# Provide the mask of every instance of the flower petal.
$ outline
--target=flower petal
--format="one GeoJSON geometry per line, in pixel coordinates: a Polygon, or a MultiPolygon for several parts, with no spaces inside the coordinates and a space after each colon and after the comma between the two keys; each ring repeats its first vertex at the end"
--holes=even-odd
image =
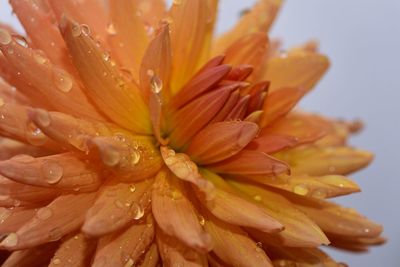
{"type": "Polygon", "coordinates": [[[329,67],[329,61],[327,57],[321,54],[305,52],[299,53],[291,53],[269,59],[266,68],[260,77],[260,80],[266,80],[271,81],[271,85],[270,90],[273,91],[284,87],[303,88],[308,91],[317,83],[329,67]]]}
{"type": "Polygon", "coordinates": [[[0,233],[2,234],[6,234],[11,232],[15,232],[29,220],[35,215],[36,211],[35,209],[26,209],[24,208],[14,207],[10,209],[2,207],[0,209],[0,217],[2,222],[0,226],[0,233]]]}
{"type": "Polygon", "coordinates": [[[145,30],[145,26],[139,15],[139,1],[123,0],[118,1],[108,1],[110,13],[110,23],[108,27],[113,27],[113,33],[108,35],[108,39],[113,49],[113,54],[116,58],[121,66],[127,69],[129,69],[133,76],[134,80],[138,81],[139,79],[138,74],[144,53],[148,44],[148,37],[145,30]]]}
{"type": "Polygon", "coordinates": [[[136,221],[142,218],[145,212],[149,207],[151,194],[150,189],[151,185],[150,181],[146,180],[138,183],[116,183],[115,181],[111,181],[103,186],[99,192],[96,200],[93,206],[87,211],[85,221],[82,227],[82,232],[90,236],[100,236],[114,232],[126,226],[134,220],[136,221]]]}
{"type": "Polygon", "coordinates": [[[137,2],[139,13],[140,14],[141,14],[142,19],[148,28],[152,27],[156,27],[161,19],[165,16],[166,10],[166,4],[164,0],[138,0],[137,2]]]}
{"type": "Polygon", "coordinates": [[[189,197],[189,193],[185,187],[184,182],[179,180],[170,173],[168,172],[162,171],[157,175],[152,194],[152,211],[159,227],[166,233],[175,237],[188,246],[201,253],[205,253],[211,250],[212,246],[210,237],[202,228],[199,222],[199,219],[189,197]]]}
{"type": "Polygon", "coordinates": [[[262,249],[258,247],[256,243],[239,227],[221,221],[211,215],[207,215],[205,222],[205,228],[213,238],[214,244],[213,252],[226,263],[233,266],[254,267],[258,266],[266,267],[268,266],[273,267],[268,257],[262,249]]]}
{"type": "Polygon", "coordinates": [[[165,266],[171,266],[175,265],[189,267],[208,267],[206,256],[197,252],[189,247],[186,246],[172,236],[168,236],[167,234],[163,233],[161,229],[158,228],[156,234],[156,239],[162,261],[165,266]]]}
{"type": "Polygon", "coordinates": [[[49,242],[58,240],[68,233],[78,229],[83,222],[85,212],[93,203],[95,196],[94,192],[89,194],[67,195],[60,196],[47,206],[42,208],[37,211],[35,217],[29,220],[20,228],[15,232],[10,233],[0,244],[1,249],[14,250],[18,250],[32,247],[49,242]]]}
{"type": "Polygon", "coordinates": [[[199,0],[183,0],[178,3],[173,3],[173,4],[169,12],[169,18],[171,21],[171,39],[173,59],[173,74],[171,82],[171,88],[173,93],[178,92],[181,88],[196,71],[201,63],[201,58],[207,46],[206,44],[209,30],[207,26],[209,13],[207,1],[199,0]]]}
{"type": "Polygon", "coordinates": [[[298,144],[298,140],[296,137],[283,135],[278,135],[270,134],[272,135],[268,135],[260,136],[252,140],[250,144],[246,147],[246,149],[259,151],[259,152],[263,152],[267,154],[269,154],[280,151],[285,149],[290,148],[298,144]]]}
{"type": "Polygon", "coordinates": [[[47,266],[54,252],[57,248],[57,243],[53,242],[49,243],[43,245],[23,250],[14,251],[7,259],[3,264],[2,262],[2,267],[16,267],[16,266],[20,267],[43,266],[41,265],[47,266]]]}
{"type": "Polygon", "coordinates": [[[142,263],[140,263],[139,267],[156,267],[159,261],[159,255],[158,251],[157,246],[154,242],[149,248],[145,255],[143,260],[142,263]]]}
{"type": "Polygon", "coordinates": [[[62,189],[62,190],[88,192],[96,191],[101,183],[101,177],[96,169],[88,164],[82,159],[71,153],[65,153],[63,154],[59,154],[36,158],[28,156],[15,157],[5,161],[0,162],[0,173],[8,178],[21,183],[37,186],[62,189]]]}
{"type": "Polygon", "coordinates": [[[257,206],[257,204],[252,203],[238,196],[232,188],[219,176],[209,171],[204,171],[202,174],[216,186],[217,186],[215,196],[212,200],[208,200],[202,199],[201,203],[203,203],[212,214],[221,220],[231,224],[258,229],[264,232],[269,232],[269,233],[281,231],[283,228],[282,224],[277,221],[268,214],[261,208],[257,206]]]}
{"type": "Polygon", "coordinates": [[[237,104],[240,98],[240,94],[239,90],[236,90],[232,92],[224,105],[221,109],[215,116],[211,121],[209,124],[213,124],[212,123],[224,121],[229,114],[230,114],[232,110],[237,104]]]}
{"type": "Polygon", "coordinates": [[[141,258],[151,244],[155,234],[154,230],[153,219],[149,215],[144,221],[138,224],[134,224],[124,231],[115,233],[104,237],[99,240],[95,256],[91,267],[113,266],[118,267],[131,266],[141,258]]]}
{"type": "Polygon", "coordinates": [[[267,154],[256,151],[248,150],[243,150],[231,158],[208,166],[206,167],[218,173],[222,173],[236,175],[253,176],[251,175],[263,176],[267,176],[281,174],[289,171],[289,166],[285,163],[267,155],[267,154]]]}
{"type": "Polygon", "coordinates": [[[112,64],[108,54],[100,50],[93,39],[85,32],[84,27],[65,18],[61,27],[60,25],[65,40],[70,51],[74,62],[79,72],[86,87],[86,93],[108,117],[120,125],[136,133],[147,134],[151,134],[151,127],[148,109],[140,94],[139,88],[131,82],[125,81],[116,68],[112,64]]]}
{"type": "Polygon", "coordinates": [[[211,124],[195,135],[185,153],[187,153],[192,159],[194,161],[201,165],[214,163],[230,157],[236,154],[244,148],[258,133],[258,127],[256,124],[249,122],[244,122],[233,121],[229,122],[222,122],[211,124]]]}
{"type": "Polygon", "coordinates": [[[187,181],[193,184],[198,187],[200,191],[204,193],[207,199],[212,199],[214,195],[214,188],[213,184],[208,181],[201,176],[195,163],[191,161],[191,159],[185,154],[181,153],[177,153],[173,150],[167,147],[161,147],[160,150],[165,163],[172,173],[182,180],[187,181]]]}
{"type": "Polygon", "coordinates": [[[300,99],[304,96],[305,92],[302,88],[283,88],[270,93],[266,98],[263,108],[264,114],[259,126],[264,127],[272,123],[277,119],[287,114],[297,104],[300,99]]]}
{"type": "Polygon", "coordinates": [[[223,34],[219,37],[214,45],[214,53],[219,54],[238,39],[248,34],[256,32],[267,32],[271,26],[278,12],[283,1],[281,0],[259,0],[249,11],[242,15],[240,19],[236,25],[229,31],[223,34]]]}
{"type": "Polygon", "coordinates": [[[246,114],[246,112],[248,109],[249,102],[250,100],[250,96],[248,95],[241,97],[234,107],[232,109],[228,115],[226,116],[225,121],[232,121],[239,120],[243,120],[246,114]]]}
{"type": "Polygon", "coordinates": [[[83,234],[69,235],[60,245],[54,255],[48,267],[66,267],[70,266],[79,267],[85,267],[90,265],[91,257],[95,249],[95,242],[86,238],[83,234]]]}

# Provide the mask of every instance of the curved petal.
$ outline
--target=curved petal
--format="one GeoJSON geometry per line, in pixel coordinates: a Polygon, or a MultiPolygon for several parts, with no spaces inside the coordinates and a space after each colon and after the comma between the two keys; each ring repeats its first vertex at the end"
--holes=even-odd
{"type": "Polygon", "coordinates": [[[2,267],[24,267],[39,266],[43,265],[47,266],[54,252],[57,248],[58,243],[52,242],[53,243],[48,243],[41,246],[36,247],[23,250],[14,251],[7,259],[3,264],[2,262],[2,267]]]}

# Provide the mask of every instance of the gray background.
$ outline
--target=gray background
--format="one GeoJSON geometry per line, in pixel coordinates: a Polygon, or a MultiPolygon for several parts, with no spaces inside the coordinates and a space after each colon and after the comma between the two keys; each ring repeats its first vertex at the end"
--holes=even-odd
{"type": "MultiPolygon", "coordinates": [[[[303,100],[301,106],[305,109],[332,116],[349,119],[360,118],[368,125],[362,134],[352,139],[352,144],[372,151],[377,155],[374,163],[368,168],[352,176],[363,189],[362,193],[337,199],[339,202],[356,208],[369,217],[384,224],[385,234],[389,239],[389,243],[382,247],[372,249],[368,254],[355,255],[332,250],[328,251],[338,260],[346,262],[353,266],[384,266],[395,267],[400,266],[400,215],[399,211],[400,191],[399,151],[400,147],[400,107],[398,103],[400,87],[400,0],[339,0],[335,1],[313,0],[287,0],[285,5],[272,32],[272,37],[282,37],[285,45],[289,47],[313,38],[319,39],[321,46],[321,50],[330,56],[332,63],[331,69],[313,92],[303,100]]],[[[218,31],[220,32],[232,26],[238,17],[240,10],[251,5],[254,0],[221,0],[222,4],[218,31]]],[[[11,16],[7,1],[1,0],[0,7],[0,17],[2,21],[17,21],[11,16]]]]}

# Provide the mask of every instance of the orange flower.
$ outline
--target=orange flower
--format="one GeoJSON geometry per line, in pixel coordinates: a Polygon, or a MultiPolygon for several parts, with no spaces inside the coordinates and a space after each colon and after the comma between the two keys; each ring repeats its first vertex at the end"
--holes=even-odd
{"type": "Polygon", "coordinates": [[[281,4],[281,0],[261,0],[241,18],[234,28],[216,39],[212,39],[218,0],[178,0],[166,12],[163,0],[109,1],[107,6],[101,0],[9,0],[29,36],[24,38],[4,24],[0,30],[0,73],[4,80],[0,87],[0,132],[2,136],[0,170],[0,230],[3,237],[0,246],[6,259],[2,266],[169,266],[341,266],[318,248],[323,244],[358,251],[383,242],[380,226],[351,210],[330,202],[328,198],[352,193],[361,190],[346,175],[367,165],[373,157],[370,153],[349,147],[346,143],[348,136],[360,128],[359,124],[340,121],[292,110],[301,98],[317,83],[328,67],[329,61],[312,42],[280,54],[278,42],[270,42],[266,34],[281,4]]]}

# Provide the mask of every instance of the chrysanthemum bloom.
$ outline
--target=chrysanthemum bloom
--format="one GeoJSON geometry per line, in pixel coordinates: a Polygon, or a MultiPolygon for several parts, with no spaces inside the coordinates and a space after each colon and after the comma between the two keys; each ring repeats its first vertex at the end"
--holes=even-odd
{"type": "Polygon", "coordinates": [[[344,208],[326,199],[359,191],[356,184],[344,176],[367,165],[373,156],[369,153],[351,148],[346,144],[347,137],[360,128],[358,123],[350,123],[292,110],[299,100],[316,84],[328,67],[328,59],[319,53],[315,44],[310,43],[282,53],[277,42],[268,41],[267,32],[280,6],[280,0],[261,0],[239,20],[231,31],[212,39],[218,0],[179,0],[166,12],[163,0],[110,0],[106,6],[102,0],[9,0],[27,33],[25,39],[5,24],[0,29],[0,64],[2,76],[0,110],[1,156],[0,168],[1,248],[6,259],[2,266],[94,266],[99,267],[164,266],[341,266],[317,247],[330,244],[336,247],[358,251],[383,241],[380,235],[382,228],[351,209],[344,208]]]}

